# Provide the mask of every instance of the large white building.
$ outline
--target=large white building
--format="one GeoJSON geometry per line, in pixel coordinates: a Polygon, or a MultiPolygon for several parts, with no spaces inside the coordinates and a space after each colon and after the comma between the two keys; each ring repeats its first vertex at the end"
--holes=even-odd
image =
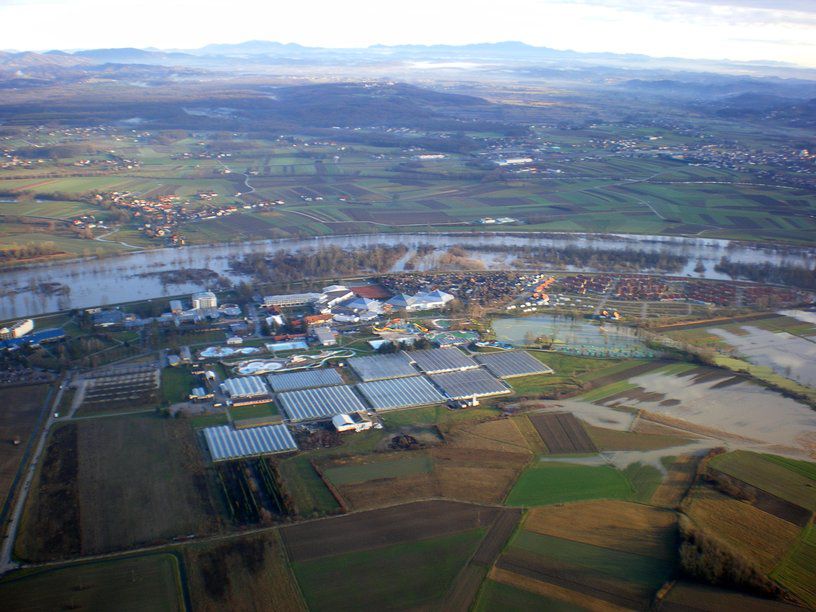
{"type": "Polygon", "coordinates": [[[440,290],[436,290],[431,292],[419,292],[412,296],[404,294],[397,294],[386,302],[395,310],[405,310],[409,312],[438,309],[442,308],[455,299],[453,295],[440,290]]]}
{"type": "Polygon", "coordinates": [[[195,293],[191,296],[193,309],[199,310],[212,309],[217,308],[217,298],[213,292],[207,291],[195,293]]]}
{"type": "Polygon", "coordinates": [[[29,319],[25,319],[23,320],[17,321],[8,326],[0,328],[0,340],[6,340],[19,338],[31,332],[34,328],[33,320],[29,319]]]}
{"type": "Polygon", "coordinates": [[[317,302],[323,294],[313,293],[304,293],[266,296],[263,299],[263,305],[266,307],[292,307],[308,305],[317,302]]]}

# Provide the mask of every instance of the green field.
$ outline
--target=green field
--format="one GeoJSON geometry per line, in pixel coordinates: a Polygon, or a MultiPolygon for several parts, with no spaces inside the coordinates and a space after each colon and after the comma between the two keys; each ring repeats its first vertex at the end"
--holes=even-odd
{"type": "Polygon", "coordinates": [[[579,465],[574,463],[545,461],[534,463],[523,472],[508,496],[506,504],[516,506],[532,506],[590,499],[630,499],[632,495],[632,487],[623,473],[610,466],[579,465]]]}
{"type": "Polygon", "coordinates": [[[577,574],[583,571],[595,572],[625,583],[634,583],[650,591],[656,591],[670,575],[674,567],[673,562],[613,549],[520,530],[511,542],[509,550],[517,549],[529,552],[539,556],[545,557],[570,568],[577,574]]]}
{"type": "Polygon", "coordinates": [[[77,609],[100,610],[110,609],[113,605],[116,610],[134,612],[182,611],[186,609],[182,593],[178,559],[172,554],[155,554],[108,561],[85,563],[61,568],[29,571],[19,576],[13,574],[0,582],[0,599],[5,610],[73,610],[77,609]]]}
{"type": "Polygon", "coordinates": [[[503,610],[515,612],[537,612],[541,610],[556,612],[577,612],[585,609],[578,606],[536,594],[486,578],[482,586],[474,608],[474,612],[494,612],[498,610],[503,610]]]}
{"type": "Polygon", "coordinates": [[[285,487],[293,499],[298,516],[307,517],[335,512],[339,509],[338,503],[310,463],[308,457],[304,455],[298,455],[280,462],[280,471],[283,478],[285,487]]]}
{"type": "Polygon", "coordinates": [[[816,510],[816,464],[746,451],[735,451],[712,458],[710,466],[767,492],[812,511],[816,510]]]}
{"type": "Polygon", "coordinates": [[[276,416],[280,414],[278,409],[274,402],[265,402],[267,403],[235,407],[230,407],[229,410],[232,419],[238,421],[248,419],[261,419],[276,416]]]}
{"type": "Polygon", "coordinates": [[[444,595],[456,575],[465,565],[484,535],[483,528],[446,536],[294,563],[293,569],[310,610],[360,610],[385,606],[390,609],[402,609],[416,607],[438,600],[444,595]]]}
{"type": "Polygon", "coordinates": [[[427,455],[416,454],[412,456],[399,455],[390,457],[385,461],[375,455],[369,461],[329,468],[324,471],[324,475],[335,485],[339,486],[363,482],[370,480],[384,478],[395,478],[424,473],[430,473],[433,469],[433,459],[427,455]]]}
{"type": "Polygon", "coordinates": [[[799,542],[795,544],[793,548],[786,558],[772,573],[771,577],[784,587],[788,589],[812,608],[816,606],[816,530],[812,522],[804,530],[799,542]]]}
{"type": "Polygon", "coordinates": [[[185,367],[178,367],[174,368],[164,368],[161,372],[161,393],[164,401],[173,404],[186,401],[193,387],[198,386],[199,379],[195,376],[185,367]]]}

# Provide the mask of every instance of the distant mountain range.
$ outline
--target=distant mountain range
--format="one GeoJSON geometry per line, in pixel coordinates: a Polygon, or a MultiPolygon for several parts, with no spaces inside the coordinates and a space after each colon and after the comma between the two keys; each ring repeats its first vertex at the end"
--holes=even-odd
{"type": "Polygon", "coordinates": [[[816,70],[770,62],[739,62],[669,58],[656,58],[638,54],[587,53],[533,46],[517,41],[461,45],[402,45],[394,46],[376,45],[365,48],[335,49],[303,46],[298,44],[254,40],[235,44],[212,44],[196,49],[175,49],[171,50],[124,48],[83,50],[70,52],[54,51],[44,53],[22,52],[0,52],[0,68],[25,70],[33,67],[52,66],[72,67],[114,63],[122,64],[173,65],[198,68],[225,68],[234,65],[237,59],[245,60],[242,70],[250,71],[264,64],[310,61],[328,65],[333,63],[362,62],[369,64],[418,61],[435,62],[511,63],[563,69],[595,66],[628,69],[654,69],[751,74],[758,76],[780,76],[816,79],[816,70]]]}

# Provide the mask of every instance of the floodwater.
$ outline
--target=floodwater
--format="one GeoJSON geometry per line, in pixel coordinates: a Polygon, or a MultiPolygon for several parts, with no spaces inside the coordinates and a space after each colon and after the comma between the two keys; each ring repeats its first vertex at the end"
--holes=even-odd
{"type": "Polygon", "coordinates": [[[721,338],[735,349],[737,354],[752,364],[769,367],[778,374],[807,386],[816,387],[816,337],[802,337],[785,332],[774,332],[748,325],[739,326],[743,333],[737,334],[727,330],[718,328],[708,329],[711,333],[721,338]]]}
{"type": "Polygon", "coordinates": [[[492,324],[497,340],[519,346],[527,345],[529,334],[536,338],[541,337],[552,339],[556,347],[562,343],[574,348],[579,347],[613,349],[628,349],[642,346],[633,329],[628,327],[607,323],[598,323],[576,318],[551,315],[537,315],[518,318],[511,317],[494,319],[492,324]]]}
{"type": "MultiPolygon", "coordinates": [[[[715,272],[714,267],[724,255],[736,262],[814,266],[816,262],[816,249],[786,249],[766,248],[713,239],[653,236],[575,234],[424,234],[410,233],[320,237],[296,240],[273,240],[139,251],[109,258],[77,260],[0,271],[0,286],[4,290],[0,299],[0,319],[30,316],[61,310],[180,295],[201,289],[200,283],[164,284],[155,273],[181,269],[209,269],[234,281],[249,280],[230,271],[230,259],[253,253],[271,253],[278,250],[299,251],[334,246],[351,249],[405,243],[410,252],[399,261],[392,271],[402,271],[421,245],[435,246],[438,251],[415,261],[417,271],[438,268],[440,253],[452,246],[465,244],[470,258],[481,261],[487,270],[512,269],[514,253],[492,252],[489,247],[531,247],[562,248],[569,246],[601,250],[640,251],[687,256],[686,266],[675,275],[727,280],[725,275],[715,272]],[[67,285],[69,291],[60,294],[43,292],[37,288],[49,284],[67,285]],[[705,269],[701,274],[693,270],[701,262],[705,269]]],[[[549,262],[541,260],[540,269],[546,269],[549,262]]],[[[609,271],[598,267],[586,271],[609,271]]]]}
{"type": "Polygon", "coordinates": [[[722,384],[728,377],[696,381],[690,376],[664,374],[658,371],[634,377],[628,381],[640,387],[648,394],[658,394],[652,398],[647,395],[640,398],[633,394],[623,399],[609,400],[634,408],[640,408],[737,436],[743,439],[731,439],[730,443],[746,448],[796,456],[808,456],[816,451],[816,412],[805,405],[748,381],[743,381],[732,384],[722,384]]]}

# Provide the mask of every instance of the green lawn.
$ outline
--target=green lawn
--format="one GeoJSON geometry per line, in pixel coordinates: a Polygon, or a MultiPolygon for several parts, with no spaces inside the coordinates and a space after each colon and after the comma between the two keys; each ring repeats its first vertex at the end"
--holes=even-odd
{"type": "Polygon", "coordinates": [[[274,402],[265,402],[267,403],[244,406],[232,407],[229,410],[233,420],[238,420],[262,418],[275,416],[280,414],[274,402]]]}
{"type": "Polygon", "coordinates": [[[0,582],[0,599],[5,610],[110,610],[112,605],[118,610],[153,612],[184,610],[178,561],[175,556],[168,554],[155,554],[110,561],[91,562],[65,567],[23,573],[20,577],[13,575],[0,582]]]}
{"type": "Polygon", "coordinates": [[[558,461],[535,462],[523,472],[508,496],[506,504],[514,506],[533,506],[589,499],[630,499],[633,493],[632,487],[623,473],[610,466],[582,465],[558,461]]]}
{"type": "Polygon", "coordinates": [[[412,542],[307,561],[293,563],[293,569],[310,610],[330,610],[401,609],[417,607],[440,599],[446,592],[455,577],[472,555],[485,533],[482,528],[443,537],[412,542]]]}
{"type": "Polygon", "coordinates": [[[164,368],[161,372],[161,392],[165,401],[172,404],[186,401],[192,388],[198,385],[198,378],[192,374],[186,367],[177,367],[175,368],[164,368]]]}

